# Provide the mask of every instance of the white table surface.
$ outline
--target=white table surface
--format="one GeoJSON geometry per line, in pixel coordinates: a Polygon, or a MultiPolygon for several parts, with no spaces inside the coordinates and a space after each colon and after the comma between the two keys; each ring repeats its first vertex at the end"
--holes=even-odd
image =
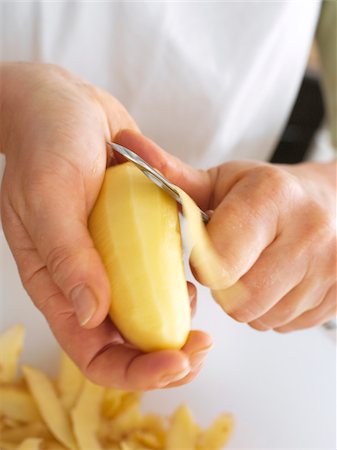
{"type": "MultiPolygon", "coordinates": [[[[210,298],[206,289],[201,288],[199,292],[198,311],[194,321],[194,327],[209,331],[215,341],[215,345],[200,376],[188,386],[145,394],[144,409],[162,413],[170,413],[179,403],[186,403],[190,405],[199,423],[206,426],[219,412],[226,411],[233,413],[236,421],[235,431],[227,449],[253,450],[336,450],[336,344],[322,327],[286,335],[280,335],[273,332],[261,333],[237,323],[225,315],[210,298]]],[[[43,317],[32,304],[21,284],[14,261],[0,228],[0,331],[18,323],[24,324],[27,332],[25,348],[22,357],[22,361],[43,369],[52,374],[57,371],[58,347],[43,317]]],[[[0,180],[3,161],[0,156],[0,180]]]]}

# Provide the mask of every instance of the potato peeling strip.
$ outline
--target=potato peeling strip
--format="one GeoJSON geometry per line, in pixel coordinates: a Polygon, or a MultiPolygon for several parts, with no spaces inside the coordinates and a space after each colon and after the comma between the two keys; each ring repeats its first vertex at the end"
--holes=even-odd
{"type": "MultiPolygon", "coordinates": [[[[131,392],[97,386],[87,380],[65,354],[61,355],[62,362],[60,373],[55,380],[51,380],[42,372],[27,366],[23,368],[24,379],[0,384],[0,393],[7,392],[0,399],[3,403],[0,413],[0,450],[160,450],[180,450],[179,446],[191,450],[221,450],[228,440],[233,430],[233,417],[227,414],[220,415],[206,430],[201,430],[194,420],[191,412],[187,406],[180,406],[169,418],[150,413],[142,415],[140,408],[140,393],[131,392]],[[71,384],[74,379],[78,381],[74,385],[75,392],[71,394],[71,384]],[[66,398],[70,399],[67,408],[63,403],[66,398]],[[18,391],[20,400],[14,399],[18,391]],[[69,405],[74,401],[73,408],[69,405]]],[[[8,362],[11,368],[16,367],[19,354],[10,347],[18,348],[18,343],[24,334],[22,328],[15,327],[5,333],[10,339],[6,338],[7,354],[16,354],[16,359],[10,358],[8,362]]]]}

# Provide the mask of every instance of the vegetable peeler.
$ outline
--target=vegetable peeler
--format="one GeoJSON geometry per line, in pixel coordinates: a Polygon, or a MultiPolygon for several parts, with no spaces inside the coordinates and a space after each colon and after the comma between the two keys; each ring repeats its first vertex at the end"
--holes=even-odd
{"type": "MultiPolygon", "coordinates": [[[[159,187],[169,194],[175,201],[182,205],[180,195],[172,183],[171,183],[160,173],[154,168],[135,153],[125,147],[118,144],[114,143],[108,141],[107,144],[115,151],[116,151],[123,156],[129,161],[133,162],[149,179],[159,187]]],[[[208,223],[210,218],[205,212],[200,209],[200,213],[203,221],[206,225],[208,223]]]]}

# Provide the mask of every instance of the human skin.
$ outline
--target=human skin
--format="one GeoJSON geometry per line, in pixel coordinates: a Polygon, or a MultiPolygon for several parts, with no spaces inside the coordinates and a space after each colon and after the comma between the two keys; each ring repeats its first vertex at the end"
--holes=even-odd
{"type": "MultiPolygon", "coordinates": [[[[110,291],[107,275],[87,229],[87,219],[100,189],[107,162],[106,140],[113,140],[117,132],[124,128],[138,129],[136,124],[120,103],[109,94],[90,85],[61,68],[50,65],[22,63],[1,64],[1,82],[0,149],[6,156],[6,164],[1,191],[1,214],[4,232],[16,262],[24,286],[36,306],[45,316],[57,340],[89,379],[99,384],[137,390],[144,390],[186,383],[197,375],[212,343],[211,338],[202,331],[192,330],[182,351],[167,350],[145,354],[124,341],[108,316],[110,291]]],[[[192,308],[196,300],[196,287],[188,284],[192,308]]]]}
{"type": "MultiPolygon", "coordinates": [[[[190,194],[203,210],[215,210],[207,227],[211,239],[222,260],[227,277],[225,289],[212,293],[222,308],[235,319],[260,330],[288,331],[316,325],[335,315],[336,263],[335,231],[336,163],[324,164],[305,163],[294,166],[282,166],[250,161],[230,162],[206,171],[196,170],[165,152],[154,143],[140,134],[134,121],[116,99],[55,66],[22,63],[1,65],[1,88],[0,147],[7,160],[1,193],[1,206],[4,231],[17,264],[23,284],[35,304],[45,316],[56,338],[87,376],[97,383],[141,390],[180,385],[192,380],[200,370],[211,343],[210,336],[200,331],[192,331],[183,351],[167,351],[144,354],[124,341],[107,315],[110,296],[107,276],[87,230],[87,218],[98,194],[106,166],[106,140],[113,140],[132,149],[190,194]]],[[[195,299],[195,289],[190,285],[191,297],[195,299]]]]}
{"type": "Polygon", "coordinates": [[[207,228],[211,240],[221,259],[226,278],[224,289],[213,292],[213,296],[226,313],[239,322],[243,322],[258,330],[265,331],[273,329],[279,332],[293,331],[321,324],[336,316],[336,162],[324,163],[309,162],[293,165],[277,165],[254,161],[232,161],[206,171],[194,169],[161,149],[153,142],[138,133],[123,130],[116,138],[117,142],[135,151],[156,167],[172,182],[178,185],[188,193],[202,209],[214,211],[207,228]]]}

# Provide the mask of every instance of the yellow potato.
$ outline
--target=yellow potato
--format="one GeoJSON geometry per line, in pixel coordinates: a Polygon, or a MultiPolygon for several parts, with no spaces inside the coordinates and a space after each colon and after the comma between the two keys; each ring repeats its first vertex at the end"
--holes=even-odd
{"type": "Polygon", "coordinates": [[[10,329],[0,335],[0,383],[10,383],[14,382],[17,370],[17,363],[23,346],[24,336],[24,328],[22,325],[18,325],[10,329]]]}
{"type": "Polygon", "coordinates": [[[153,183],[130,162],[107,169],[101,190],[89,219],[89,229],[95,245],[101,256],[109,277],[111,289],[111,301],[110,314],[114,322],[125,338],[144,351],[181,348],[186,341],[190,328],[190,305],[184,272],[178,210],[176,202],[153,183]]]}

